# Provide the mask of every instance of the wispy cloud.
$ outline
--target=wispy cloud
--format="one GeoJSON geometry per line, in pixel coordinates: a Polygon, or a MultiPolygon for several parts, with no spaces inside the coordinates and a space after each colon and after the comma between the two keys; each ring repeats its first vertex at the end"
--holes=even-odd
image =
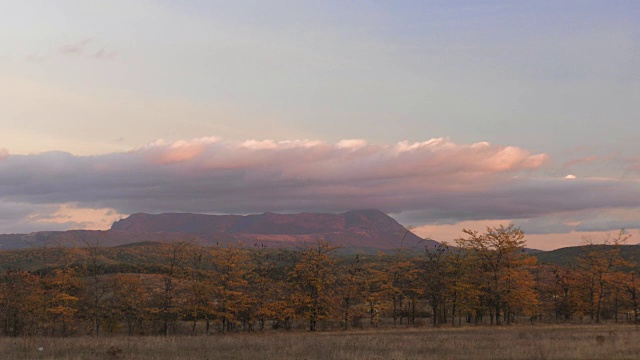
{"type": "Polygon", "coordinates": [[[24,60],[28,62],[42,62],[56,56],[75,56],[89,59],[108,60],[115,58],[118,54],[117,50],[110,49],[105,46],[100,47],[92,46],[94,43],[93,39],[89,38],[85,38],[80,40],[60,45],[42,53],[33,53],[24,57],[24,60]]]}
{"type": "Polygon", "coordinates": [[[640,157],[633,157],[635,158],[630,158],[626,160],[627,167],[625,168],[629,171],[634,172],[639,172],[640,174],[640,157]]]}
{"type": "Polygon", "coordinates": [[[95,52],[92,56],[94,58],[103,60],[112,59],[118,54],[118,52],[114,50],[108,50],[104,47],[99,50],[95,52]]]}
{"type": "Polygon", "coordinates": [[[577,165],[585,165],[594,163],[598,161],[601,161],[606,160],[605,158],[591,155],[592,156],[588,156],[580,158],[570,160],[563,163],[563,167],[569,167],[577,165]]]}
{"type": "Polygon", "coordinates": [[[82,55],[91,41],[91,38],[86,38],[79,41],[71,43],[65,44],[59,47],[59,53],[67,55],[82,55]]]}
{"type": "Polygon", "coordinates": [[[23,59],[28,62],[41,62],[47,60],[47,59],[49,56],[49,54],[29,54],[23,59]]]}

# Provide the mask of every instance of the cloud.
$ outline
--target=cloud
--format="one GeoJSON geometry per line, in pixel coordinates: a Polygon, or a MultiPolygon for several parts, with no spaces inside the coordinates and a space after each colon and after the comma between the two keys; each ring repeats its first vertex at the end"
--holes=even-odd
{"type": "Polygon", "coordinates": [[[596,242],[601,242],[608,238],[615,237],[623,227],[628,234],[634,234],[628,243],[636,243],[636,237],[640,232],[640,209],[598,209],[545,215],[536,218],[513,220],[508,219],[494,220],[474,220],[457,222],[452,224],[435,224],[416,227],[413,231],[419,236],[431,238],[435,240],[451,242],[455,239],[466,236],[462,233],[462,229],[467,229],[483,231],[487,228],[512,223],[523,230],[526,235],[525,239],[528,247],[545,250],[550,250],[568,246],[575,246],[583,244],[585,238],[589,238],[596,242]]]}
{"type": "Polygon", "coordinates": [[[65,56],[75,56],[103,60],[109,60],[115,58],[118,54],[118,50],[111,50],[104,46],[96,50],[96,46],[91,49],[93,40],[90,38],[86,38],[81,40],[74,42],[61,45],[56,48],[50,49],[43,53],[32,53],[25,56],[24,60],[28,62],[39,63],[60,55],[65,56]]]}
{"type": "Polygon", "coordinates": [[[35,204],[5,201],[0,201],[0,233],[26,233],[34,231],[57,230],[68,229],[72,227],[75,228],[80,224],[64,223],[52,224],[39,221],[48,218],[57,210],[58,206],[49,204],[35,204]]]}
{"type": "Polygon", "coordinates": [[[112,223],[124,217],[124,215],[118,213],[112,209],[106,208],[83,208],[74,203],[54,204],[36,204],[5,201],[0,201],[0,233],[28,233],[36,231],[53,231],[73,229],[93,229],[98,230],[110,228],[112,223]]]}
{"type": "Polygon", "coordinates": [[[421,208],[407,210],[398,216],[404,223],[419,224],[429,223],[436,224],[453,224],[459,221],[497,219],[497,220],[530,219],[548,215],[588,210],[596,213],[613,208],[632,209],[640,207],[640,183],[634,181],[595,179],[577,179],[570,181],[563,179],[536,179],[516,178],[509,181],[496,181],[494,185],[480,191],[470,191],[466,190],[417,194],[416,200],[421,198],[429,200],[421,202],[421,208]]]}
{"type": "Polygon", "coordinates": [[[586,157],[570,160],[563,163],[563,167],[568,167],[576,165],[582,165],[596,163],[594,162],[601,161],[602,161],[607,159],[597,156],[586,156],[586,157]]]}
{"type": "Polygon", "coordinates": [[[640,172],[640,157],[636,157],[634,158],[630,158],[626,160],[626,170],[632,172],[640,172]]]}
{"type": "Polygon", "coordinates": [[[520,227],[526,234],[545,234],[568,233],[575,230],[575,224],[567,219],[567,217],[571,218],[571,215],[561,214],[553,214],[524,220],[518,220],[514,221],[515,225],[520,227]]]}
{"type": "Polygon", "coordinates": [[[347,139],[339,141],[336,145],[336,148],[343,149],[351,149],[356,150],[366,146],[367,144],[365,140],[361,139],[347,139]]]}
{"type": "Polygon", "coordinates": [[[41,205],[17,202],[1,201],[0,204],[0,221],[9,223],[18,221],[27,218],[33,218],[33,214],[38,213],[47,214],[53,212],[56,206],[51,205],[41,205]]]}
{"type": "Polygon", "coordinates": [[[113,50],[111,51],[107,50],[104,47],[99,50],[95,52],[92,56],[94,58],[103,60],[112,59],[118,54],[118,52],[113,50]]]}
{"type": "Polygon", "coordinates": [[[595,213],[589,213],[576,225],[575,230],[578,231],[590,232],[599,231],[611,231],[623,229],[640,229],[640,207],[633,209],[612,209],[595,213]]]}
{"type": "Polygon", "coordinates": [[[30,54],[26,56],[25,59],[27,62],[36,63],[42,62],[46,60],[49,56],[48,54],[44,55],[38,54],[30,54]]]}
{"type": "Polygon", "coordinates": [[[75,224],[75,228],[88,229],[106,229],[110,227],[112,223],[124,217],[123,215],[118,213],[111,209],[105,208],[82,208],[70,202],[65,204],[60,204],[55,210],[44,217],[40,217],[37,222],[41,224],[58,225],[75,224]]]}
{"type": "Polygon", "coordinates": [[[193,160],[204,152],[207,146],[217,143],[217,138],[211,137],[206,138],[200,138],[189,142],[185,141],[178,141],[167,146],[164,141],[160,140],[145,147],[137,151],[147,153],[147,157],[157,164],[169,164],[193,160]]]}
{"type": "Polygon", "coordinates": [[[86,38],[79,41],[73,43],[65,44],[59,47],[59,53],[67,55],[82,55],[85,50],[87,46],[92,40],[90,38],[86,38]]]}
{"type": "MultiPolygon", "coordinates": [[[[403,222],[414,224],[443,224],[469,220],[529,219],[557,213],[616,208],[640,208],[640,182],[632,180],[590,179],[539,179],[531,177],[531,172],[541,169],[547,161],[546,154],[536,154],[520,148],[483,143],[461,144],[442,138],[413,143],[377,144],[348,140],[333,144],[319,141],[303,140],[274,141],[270,140],[229,141],[211,137],[169,143],[158,141],[128,152],[88,156],[78,156],[62,152],[51,152],[29,155],[5,155],[0,164],[0,201],[37,205],[75,204],[79,208],[113,209],[118,215],[139,212],[159,212],[252,213],[270,211],[341,211],[360,208],[376,208],[394,214],[403,222]]],[[[556,225],[557,230],[569,229],[556,225]]]]}
{"type": "Polygon", "coordinates": [[[9,155],[9,151],[6,149],[0,148],[0,161],[7,158],[9,155]]]}

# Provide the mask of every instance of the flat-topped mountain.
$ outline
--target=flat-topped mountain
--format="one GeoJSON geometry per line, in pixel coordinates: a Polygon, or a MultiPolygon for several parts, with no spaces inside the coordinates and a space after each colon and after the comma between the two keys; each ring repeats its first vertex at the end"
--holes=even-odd
{"type": "Polygon", "coordinates": [[[431,246],[438,243],[431,240],[422,240],[383,212],[376,210],[355,210],[339,214],[317,213],[284,214],[268,213],[253,215],[213,215],[182,213],[147,214],[137,213],[114,223],[109,231],[74,230],[59,232],[41,232],[29,234],[0,235],[0,249],[13,249],[37,246],[82,246],[87,243],[92,244],[99,239],[103,246],[110,246],[149,241],[173,241],[183,239],[197,239],[201,245],[211,244],[240,243],[247,245],[261,243],[278,247],[318,241],[330,241],[337,246],[373,249],[392,249],[402,247],[431,246]]]}
{"type": "Polygon", "coordinates": [[[317,213],[284,214],[268,213],[253,215],[212,215],[181,213],[167,213],[155,215],[139,213],[113,223],[112,230],[129,233],[183,233],[197,235],[200,239],[210,237],[216,241],[241,241],[245,242],[264,241],[272,243],[283,242],[307,242],[319,240],[331,241],[342,246],[360,246],[383,249],[396,248],[402,246],[414,246],[423,241],[425,245],[436,243],[424,241],[384,213],[377,210],[355,210],[339,214],[317,213]]]}

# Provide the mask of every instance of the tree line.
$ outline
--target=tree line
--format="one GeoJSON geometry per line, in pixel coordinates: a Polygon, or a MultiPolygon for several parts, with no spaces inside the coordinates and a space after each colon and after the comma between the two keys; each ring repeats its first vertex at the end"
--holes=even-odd
{"type": "MultiPolygon", "coordinates": [[[[57,251],[57,264],[35,270],[6,269],[0,276],[0,336],[65,336],[81,334],[101,335],[118,333],[168,335],[177,333],[206,334],[217,332],[259,331],[303,327],[311,331],[323,328],[339,328],[419,325],[429,321],[432,325],[464,326],[470,324],[500,325],[526,321],[566,322],[639,321],[638,307],[640,284],[636,265],[622,258],[619,246],[629,237],[622,230],[617,237],[608,239],[606,247],[591,244],[573,263],[561,266],[540,264],[526,250],[524,232],[510,225],[487,228],[485,232],[463,230],[463,236],[454,242],[426,248],[418,254],[401,249],[376,256],[336,255],[337,246],[327,242],[316,242],[294,250],[272,249],[257,245],[251,248],[236,246],[199,247],[189,241],[158,244],[144,248],[144,264],[122,266],[112,255],[111,249],[87,242],[84,247],[75,249],[41,249],[38,256],[51,257],[57,251]]],[[[119,256],[131,256],[125,248],[119,256]]]]}

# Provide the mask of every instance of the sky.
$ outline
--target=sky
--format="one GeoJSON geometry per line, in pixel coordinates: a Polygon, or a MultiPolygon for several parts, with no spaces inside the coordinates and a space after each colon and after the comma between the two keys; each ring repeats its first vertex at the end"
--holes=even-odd
{"type": "Polygon", "coordinates": [[[640,242],[640,21],[640,1],[543,0],[537,1],[310,1],[98,0],[18,1],[0,0],[0,227],[0,233],[25,233],[44,230],[103,229],[131,213],[192,212],[215,214],[277,212],[338,212],[372,207],[386,212],[421,236],[449,242],[463,235],[461,230],[513,223],[525,231],[529,247],[548,249],[577,245],[588,239],[599,241],[623,228],[631,235],[630,243],[640,242]]]}

